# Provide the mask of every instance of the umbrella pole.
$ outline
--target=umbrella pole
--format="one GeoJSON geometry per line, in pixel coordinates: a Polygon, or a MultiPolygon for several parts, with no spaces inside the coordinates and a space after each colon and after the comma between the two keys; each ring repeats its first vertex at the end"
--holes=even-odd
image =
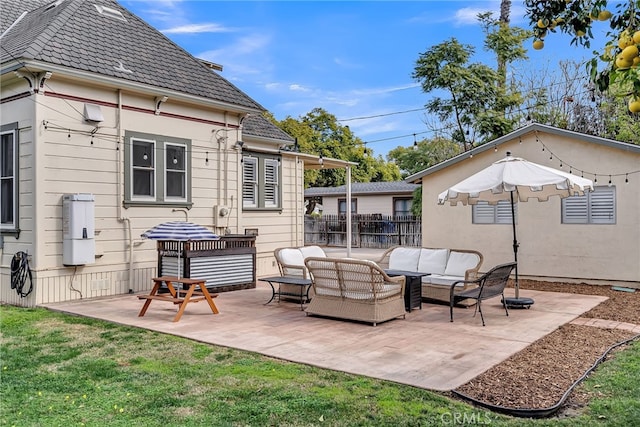
{"type": "Polygon", "coordinates": [[[518,267],[518,259],[517,255],[519,244],[517,240],[516,230],[515,215],[514,200],[513,191],[510,192],[511,206],[512,220],[513,238],[513,242],[514,260],[516,264],[515,269],[515,299],[519,298],[519,290],[518,267]]]}
{"type": "Polygon", "coordinates": [[[515,298],[504,298],[503,303],[510,308],[529,308],[534,302],[534,300],[530,298],[520,298],[519,295],[518,261],[517,255],[519,244],[517,240],[515,217],[514,196],[514,191],[510,192],[512,218],[513,238],[513,246],[515,266],[515,298]]]}

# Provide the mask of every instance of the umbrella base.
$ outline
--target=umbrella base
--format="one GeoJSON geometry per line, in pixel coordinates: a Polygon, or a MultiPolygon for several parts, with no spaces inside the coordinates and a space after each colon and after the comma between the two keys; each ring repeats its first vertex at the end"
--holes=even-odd
{"type": "Polygon", "coordinates": [[[524,308],[528,309],[534,304],[534,300],[530,298],[520,297],[518,298],[505,298],[504,301],[508,308],[513,309],[524,309],[524,308]]]}

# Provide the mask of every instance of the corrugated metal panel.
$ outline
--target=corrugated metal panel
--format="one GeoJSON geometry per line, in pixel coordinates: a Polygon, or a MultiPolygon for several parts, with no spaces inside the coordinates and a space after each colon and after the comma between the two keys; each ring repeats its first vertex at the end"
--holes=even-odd
{"type": "MultiPolygon", "coordinates": [[[[253,276],[253,257],[250,253],[237,255],[206,257],[196,257],[190,259],[190,272],[189,277],[193,278],[206,279],[206,287],[225,285],[233,285],[251,283],[254,281],[253,276]]],[[[162,257],[162,275],[178,276],[178,259],[174,257],[162,257]]]]}

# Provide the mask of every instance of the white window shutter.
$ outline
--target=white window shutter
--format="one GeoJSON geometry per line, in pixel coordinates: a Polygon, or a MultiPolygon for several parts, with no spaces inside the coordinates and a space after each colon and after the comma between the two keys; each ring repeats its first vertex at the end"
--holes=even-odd
{"type": "Polygon", "coordinates": [[[590,193],[590,222],[596,224],[612,224],[616,222],[615,213],[615,187],[601,187],[596,191],[590,193]]]}
{"type": "Polygon", "coordinates": [[[265,185],[264,195],[265,199],[265,207],[278,207],[278,178],[279,174],[278,165],[278,161],[273,159],[265,159],[265,175],[264,179],[265,185]]]}
{"type": "Polygon", "coordinates": [[[258,159],[251,157],[243,157],[243,207],[257,207],[258,185],[257,180],[258,159]]]}

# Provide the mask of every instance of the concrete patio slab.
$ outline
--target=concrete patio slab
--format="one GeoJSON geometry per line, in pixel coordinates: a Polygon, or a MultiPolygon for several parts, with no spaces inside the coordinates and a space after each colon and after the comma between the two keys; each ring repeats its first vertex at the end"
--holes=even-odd
{"type": "Polygon", "coordinates": [[[465,383],[566,323],[570,322],[606,299],[605,297],[526,290],[520,293],[534,299],[535,303],[530,309],[510,310],[507,318],[498,297],[483,302],[486,327],[482,326],[480,316],[474,316],[474,309],[455,308],[454,323],[450,323],[448,306],[424,303],[422,310],[414,310],[402,318],[373,326],[362,323],[309,316],[296,303],[281,301],[263,305],[271,297],[271,288],[265,282],[258,282],[257,288],[220,294],[216,301],[220,314],[213,315],[206,303],[190,304],[179,322],[172,322],[177,307],[163,301],[153,301],[144,317],[137,317],[143,302],[133,295],[72,301],[46,305],[49,309],[180,336],[202,342],[260,353],[268,356],[329,369],[383,379],[427,389],[443,391],[454,389],[465,383]]]}

